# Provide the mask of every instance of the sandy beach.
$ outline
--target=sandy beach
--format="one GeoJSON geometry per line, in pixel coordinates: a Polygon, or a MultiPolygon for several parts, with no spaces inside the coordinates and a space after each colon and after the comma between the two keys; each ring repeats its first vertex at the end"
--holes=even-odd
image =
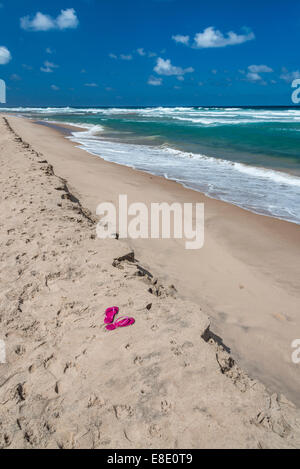
{"type": "Polygon", "coordinates": [[[82,204],[95,215],[97,205],[102,202],[113,202],[117,207],[119,194],[127,194],[129,202],[143,202],[149,207],[152,202],[200,202],[205,204],[205,243],[202,249],[189,251],[184,248],[184,240],[128,240],[128,245],[151,271],[165,282],[175,284],[182,298],[191,299],[204,309],[211,318],[212,328],[251,376],[258,378],[273,392],[283,392],[296,404],[300,406],[299,388],[300,384],[299,366],[291,362],[291,342],[298,338],[300,327],[300,226],[249,212],[232,205],[208,198],[197,192],[186,189],[177,183],[105,161],[100,158],[79,149],[62,134],[48,127],[37,125],[25,119],[11,118],[17,131],[39,151],[44,152],[62,177],[66,178],[82,204]]]}
{"type": "Polygon", "coordinates": [[[0,448],[297,448],[300,444],[300,428],[299,365],[292,364],[292,341],[299,338],[300,324],[300,229],[298,225],[254,214],[187,189],[174,182],[104,161],[78,148],[59,131],[23,118],[2,115],[0,119],[1,209],[1,265],[0,278],[1,292],[0,331],[7,348],[7,364],[0,364],[0,448]],[[205,202],[205,246],[197,252],[185,250],[183,240],[101,240],[96,238],[96,206],[102,202],[117,202],[119,194],[128,194],[128,202],[205,202]],[[121,314],[136,317],[134,326],[109,332],[103,327],[104,309],[113,305],[119,306],[121,314]],[[134,250],[135,257],[122,258],[134,250]],[[152,273],[150,278],[138,265],[152,273]]]}

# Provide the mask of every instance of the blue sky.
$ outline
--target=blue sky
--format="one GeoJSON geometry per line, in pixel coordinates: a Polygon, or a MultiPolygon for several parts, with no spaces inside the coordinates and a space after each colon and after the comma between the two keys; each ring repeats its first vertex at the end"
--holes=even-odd
{"type": "Polygon", "coordinates": [[[300,2],[295,0],[285,1],[271,0],[249,1],[221,0],[205,2],[198,0],[43,0],[0,0],[0,77],[7,82],[7,105],[14,106],[72,106],[211,105],[273,105],[280,104],[291,105],[291,81],[300,76],[299,50],[300,38],[300,2]]]}

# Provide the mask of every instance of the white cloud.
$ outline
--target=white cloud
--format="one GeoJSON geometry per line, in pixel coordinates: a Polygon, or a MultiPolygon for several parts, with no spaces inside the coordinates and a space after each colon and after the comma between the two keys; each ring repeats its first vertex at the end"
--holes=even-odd
{"type": "Polygon", "coordinates": [[[43,65],[40,69],[42,72],[47,73],[51,73],[55,70],[52,70],[59,67],[59,66],[51,62],[47,61],[45,61],[43,65]]]}
{"type": "Polygon", "coordinates": [[[157,63],[153,70],[158,74],[161,75],[171,76],[174,75],[181,76],[187,73],[191,73],[195,70],[191,67],[184,69],[180,67],[172,65],[170,59],[166,59],[166,60],[160,57],[157,59],[157,63]]]}
{"type": "Polygon", "coordinates": [[[202,33],[198,33],[195,35],[193,47],[198,48],[213,48],[224,47],[232,45],[241,44],[247,41],[255,39],[254,33],[250,31],[244,34],[239,35],[232,31],[228,32],[225,36],[221,31],[217,30],[213,27],[207,27],[202,33]]]}
{"type": "Polygon", "coordinates": [[[250,65],[248,68],[250,72],[255,73],[269,73],[273,72],[272,68],[269,67],[265,65],[250,65]]]}
{"type": "Polygon", "coordinates": [[[159,78],[151,76],[150,78],[149,76],[148,84],[154,86],[158,86],[162,85],[162,78],[159,78]]]}
{"type": "Polygon", "coordinates": [[[69,8],[71,9],[61,10],[60,14],[55,18],[54,18],[49,15],[38,12],[33,17],[27,16],[20,18],[20,24],[21,28],[28,31],[45,31],[57,29],[61,30],[68,29],[76,29],[79,24],[76,12],[73,8],[69,8]]]}
{"type": "Polygon", "coordinates": [[[112,59],[118,59],[118,58],[122,60],[129,61],[133,59],[133,58],[132,54],[122,54],[118,57],[116,54],[112,53],[110,53],[109,56],[112,59]]]}
{"type": "Polygon", "coordinates": [[[98,84],[94,83],[87,83],[83,86],[94,88],[98,87],[98,84]]]}
{"type": "Polygon", "coordinates": [[[4,46],[0,46],[0,65],[4,65],[8,63],[12,59],[10,51],[4,46]]]}
{"type": "Polygon", "coordinates": [[[186,36],[184,35],[173,35],[172,38],[175,42],[180,43],[187,45],[188,45],[190,38],[187,34],[186,36]]]}
{"type": "Polygon", "coordinates": [[[273,71],[274,70],[266,65],[251,65],[249,66],[248,67],[248,72],[246,75],[246,79],[251,82],[260,82],[264,84],[262,76],[259,74],[264,73],[272,73],[273,71]]]}
{"type": "Polygon", "coordinates": [[[140,56],[145,57],[151,58],[156,57],[157,57],[157,53],[156,53],[152,51],[145,51],[145,49],[143,48],[138,48],[136,51],[140,56]]]}
{"type": "Polygon", "coordinates": [[[55,53],[54,52],[51,48],[48,47],[46,50],[46,53],[51,54],[55,53]]]}
{"type": "Polygon", "coordinates": [[[59,91],[61,89],[59,87],[55,85],[51,85],[51,89],[55,91],[59,91]]]}
{"type": "Polygon", "coordinates": [[[45,15],[39,12],[31,19],[30,20],[30,16],[26,16],[21,18],[20,21],[21,28],[25,30],[38,31],[47,31],[51,29],[55,29],[55,20],[48,15],[45,15]]]}
{"type": "Polygon", "coordinates": [[[56,21],[58,28],[62,30],[67,29],[75,29],[78,27],[79,23],[76,12],[73,7],[65,10],[61,10],[61,14],[57,17],[56,21]]]}
{"type": "Polygon", "coordinates": [[[248,81],[255,82],[262,80],[262,78],[258,73],[248,72],[246,76],[248,81]]]}
{"type": "Polygon", "coordinates": [[[145,56],[146,54],[145,50],[143,48],[139,48],[138,47],[137,52],[140,56],[145,56]]]}
{"type": "Polygon", "coordinates": [[[290,72],[285,68],[282,69],[282,75],[281,73],[280,78],[288,83],[290,83],[294,80],[300,78],[300,71],[298,70],[290,72]]]}

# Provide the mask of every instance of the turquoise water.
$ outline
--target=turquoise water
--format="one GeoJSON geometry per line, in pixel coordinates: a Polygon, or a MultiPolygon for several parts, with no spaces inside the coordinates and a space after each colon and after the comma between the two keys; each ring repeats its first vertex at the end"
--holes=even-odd
{"type": "Polygon", "coordinates": [[[70,123],[79,125],[83,131],[73,133],[72,139],[86,150],[107,160],[130,166],[175,180],[186,186],[200,191],[211,197],[221,199],[255,212],[283,219],[300,224],[300,108],[211,108],[201,107],[179,108],[98,108],[86,109],[58,108],[14,109],[13,111],[49,121],[70,123]]]}

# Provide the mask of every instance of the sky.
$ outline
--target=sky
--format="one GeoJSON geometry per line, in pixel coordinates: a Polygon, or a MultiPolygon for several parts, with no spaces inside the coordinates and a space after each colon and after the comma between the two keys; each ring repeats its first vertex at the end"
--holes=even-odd
{"type": "Polygon", "coordinates": [[[234,0],[68,0],[64,1],[52,0],[0,0],[0,79],[5,80],[7,87],[7,106],[124,106],[291,105],[292,81],[300,76],[299,46],[300,42],[300,2],[296,0],[255,0],[242,2],[234,0]]]}

